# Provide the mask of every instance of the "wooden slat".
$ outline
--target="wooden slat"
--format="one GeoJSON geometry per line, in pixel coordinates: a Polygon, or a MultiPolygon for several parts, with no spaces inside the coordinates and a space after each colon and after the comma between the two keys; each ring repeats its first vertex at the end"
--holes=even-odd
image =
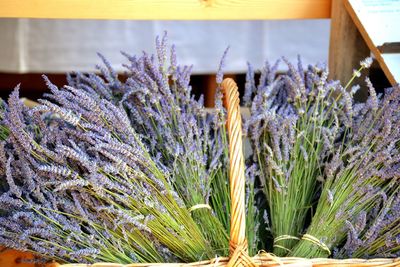
{"type": "Polygon", "coordinates": [[[340,80],[345,85],[350,79],[353,73],[353,69],[359,67],[359,62],[369,56],[370,52],[361,35],[350,16],[346,11],[344,4],[344,0],[333,0],[332,5],[331,33],[330,37],[329,56],[329,62],[330,78],[340,80]]]}
{"type": "Polygon", "coordinates": [[[30,253],[26,252],[22,252],[15,250],[2,247],[0,247],[0,266],[3,267],[35,267],[36,265],[37,264],[22,262],[25,260],[30,259],[34,259],[34,256],[30,253]]]}
{"type": "Polygon", "coordinates": [[[328,18],[330,17],[331,0],[0,0],[0,17],[40,18],[95,19],[128,19],[149,20],[151,19],[204,20],[210,19],[215,20],[223,20],[230,19],[235,20],[272,19],[295,19],[328,18]]]}

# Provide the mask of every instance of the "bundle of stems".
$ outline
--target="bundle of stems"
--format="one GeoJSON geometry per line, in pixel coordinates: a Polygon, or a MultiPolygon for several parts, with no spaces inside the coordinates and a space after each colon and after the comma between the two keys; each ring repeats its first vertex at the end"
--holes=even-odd
{"type": "Polygon", "coordinates": [[[366,78],[366,85],[369,90],[369,99],[364,103],[355,103],[352,98],[360,86],[350,87],[355,79],[361,75],[361,71],[371,65],[372,59],[368,58],[360,63],[360,68],[354,71],[353,76],[343,88],[339,82],[327,80],[328,74],[327,70],[318,66],[310,66],[305,72],[299,59],[297,69],[285,60],[289,68],[288,74],[276,75],[279,61],[272,67],[267,63],[261,72],[259,84],[256,85],[254,72],[250,64],[246,84],[245,100],[251,109],[251,116],[246,125],[247,134],[251,140],[253,149],[253,162],[257,164],[258,174],[267,202],[266,223],[273,238],[273,252],[281,257],[285,255],[310,258],[331,256],[333,249],[340,251],[337,255],[350,255],[371,257],[379,255],[394,255],[398,249],[397,239],[387,238],[391,234],[397,234],[392,215],[386,226],[381,226],[382,214],[386,214],[388,209],[397,210],[392,205],[395,201],[379,206],[380,200],[398,192],[399,160],[398,152],[399,133],[398,90],[392,88],[385,91],[384,97],[377,95],[370,81],[366,78]],[[361,240],[365,238],[382,247],[382,239],[371,239],[371,232],[386,234],[387,244],[378,250],[354,244],[365,244],[361,240]],[[358,220],[367,220],[373,230],[360,230],[367,226],[366,221],[361,228],[358,220]],[[371,214],[378,216],[374,224],[371,214]],[[372,212],[374,207],[382,207],[376,212],[372,212]],[[315,203],[318,203],[314,214],[315,203]]]}
{"type": "Polygon", "coordinates": [[[373,257],[396,258],[400,256],[400,193],[399,183],[391,190],[392,195],[387,199],[384,194],[381,203],[381,204],[374,207],[370,213],[362,212],[354,222],[347,221],[346,226],[348,229],[347,240],[344,246],[336,250],[333,257],[342,258],[369,258],[373,257]]]}
{"type": "MultiPolygon", "coordinates": [[[[98,66],[100,74],[73,73],[68,77],[69,85],[59,89],[44,77],[50,91],[37,107],[29,109],[21,105],[17,87],[0,114],[4,138],[0,151],[1,176],[8,186],[1,195],[0,244],[21,250],[29,250],[48,258],[63,262],[80,262],[91,263],[100,261],[121,263],[144,262],[189,262],[212,258],[216,255],[226,256],[228,252],[229,220],[228,148],[225,127],[225,112],[222,106],[222,94],[218,92],[215,111],[207,113],[201,97],[198,101],[191,96],[190,77],[190,67],[176,65],[175,47],[171,48],[170,63],[168,67],[166,35],[160,42],[157,38],[157,56],[150,56],[145,53],[140,57],[128,56],[126,79],[120,79],[107,60],[101,56],[104,66],[98,66]]],[[[248,225],[250,251],[255,252],[257,248],[257,238],[254,231],[256,209],[254,205],[254,185],[251,179],[247,184],[248,225]]],[[[216,82],[222,83],[222,61],[216,82]]]]}
{"type": "Polygon", "coordinates": [[[352,122],[343,134],[340,144],[335,149],[335,154],[326,166],[322,191],[315,214],[312,219],[311,223],[302,239],[292,251],[290,255],[305,257],[325,257],[330,255],[332,249],[338,246],[344,241],[349,230],[348,224],[360,216],[362,218],[373,210],[379,203],[380,197],[386,199],[388,194],[393,190],[398,192],[398,178],[400,174],[399,165],[400,159],[398,145],[400,138],[399,109],[400,93],[397,87],[386,90],[384,97],[378,98],[368,78],[367,83],[370,95],[366,103],[354,104],[349,112],[352,118],[352,122]]]}
{"type": "MultiPolygon", "coordinates": [[[[124,76],[125,81],[121,81],[109,62],[100,54],[104,65],[96,67],[100,70],[100,75],[77,73],[71,73],[68,78],[69,85],[88,92],[95,91],[100,95],[126,110],[132,126],[137,132],[143,136],[143,140],[150,149],[152,156],[159,158],[171,173],[171,181],[176,191],[183,200],[186,206],[191,208],[192,214],[206,236],[215,247],[222,248],[221,255],[227,255],[229,246],[228,241],[230,225],[230,200],[228,178],[228,154],[227,135],[225,129],[226,118],[222,103],[222,94],[220,90],[223,75],[222,70],[227,51],[223,55],[217,75],[217,82],[218,86],[214,110],[205,110],[202,95],[197,101],[192,95],[190,83],[191,66],[182,66],[178,64],[174,45],[168,49],[166,32],[163,37],[156,39],[156,55],[149,55],[145,53],[138,57],[122,53],[128,59],[128,63],[123,65],[126,69],[124,76]]],[[[254,234],[256,226],[256,212],[253,194],[253,183],[249,181],[247,203],[249,219],[247,225],[247,232],[249,236],[249,245],[251,253],[256,253],[258,240],[254,234]]]]}
{"type": "Polygon", "coordinates": [[[1,158],[3,170],[10,189],[1,195],[1,209],[5,212],[0,221],[0,240],[3,245],[22,250],[30,250],[43,256],[67,262],[90,262],[99,261],[129,263],[135,262],[191,261],[212,257],[215,249],[205,237],[182,200],[174,190],[169,180],[171,176],[163,165],[151,157],[139,136],[130,126],[130,122],[123,111],[108,101],[69,87],[60,90],[49,83],[53,92],[49,97],[62,104],[58,105],[46,100],[41,100],[42,105],[28,111],[19,101],[17,89],[10,97],[8,108],[5,112],[3,123],[10,131],[10,136],[1,148],[1,158]],[[48,114],[53,117],[50,122],[46,122],[48,114]]]}
{"type": "Polygon", "coordinates": [[[251,110],[251,117],[247,124],[247,131],[253,145],[253,161],[257,163],[259,168],[259,176],[267,201],[269,216],[266,220],[274,240],[273,253],[281,256],[286,255],[299,240],[299,235],[302,231],[316,195],[318,178],[322,176],[323,161],[329,156],[335,139],[341,134],[338,122],[343,104],[333,97],[338,91],[338,84],[327,81],[327,70],[316,67],[310,67],[305,73],[301,65],[300,58],[298,70],[284,58],[289,68],[288,74],[276,76],[276,71],[279,61],[272,67],[267,63],[261,74],[259,84],[255,87],[254,73],[250,65],[247,77],[246,100],[249,105],[252,97],[251,110]]]}

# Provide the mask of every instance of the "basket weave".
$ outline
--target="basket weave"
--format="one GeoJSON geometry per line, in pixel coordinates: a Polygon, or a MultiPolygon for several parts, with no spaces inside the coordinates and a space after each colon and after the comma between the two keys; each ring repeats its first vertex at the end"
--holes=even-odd
{"type": "Polygon", "coordinates": [[[257,255],[253,257],[249,257],[245,229],[245,180],[244,171],[245,171],[242,140],[242,123],[240,111],[238,87],[232,79],[228,78],[223,81],[222,88],[224,95],[224,105],[227,110],[227,127],[229,138],[230,172],[230,193],[231,197],[230,250],[229,257],[218,257],[214,259],[190,263],[144,263],[124,264],[106,263],[84,264],[65,264],[61,265],[57,263],[50,264],[51,267],[153,267],[158,267],[162,266],[169,267],[191,267],[195,266],[206,267],[270,267],[283,265],[293,267],[370,267],[374,266],[389,267],[400,267],[400,259],[373,259],[369,260],[357,259],[336,260],[323,258],[319,259],[309,259],[290,257],[277,257],[265,252],[261,252],[257,255]]]}

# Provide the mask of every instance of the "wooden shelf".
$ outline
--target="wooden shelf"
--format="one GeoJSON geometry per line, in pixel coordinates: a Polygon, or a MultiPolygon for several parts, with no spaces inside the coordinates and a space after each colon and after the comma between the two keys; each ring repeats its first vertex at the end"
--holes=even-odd
{"type": "Polygon", "coordinates": [[[27,18],[54,18],[77,19],[118,19],[159,20],[246,20],[269,19],[304,19],[329,18],[331,11],[331,0],[0,0],[0,17],[27,18]]]}

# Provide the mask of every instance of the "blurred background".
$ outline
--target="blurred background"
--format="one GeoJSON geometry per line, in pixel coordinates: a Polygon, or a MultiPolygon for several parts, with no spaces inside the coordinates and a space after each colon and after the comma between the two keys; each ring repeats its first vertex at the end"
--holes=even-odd
{"type": "Polygon", "coordinates": [[[273,61],[284,56],[295,62],[299,53],[305,63],[327,62],[329,39],[329,20],[249,21],[139,21],[109,20],[59,20],[37,19],[0,19],[0,82],[1,96],[5,98],[16,84],[22,83],[22,96],[34,99],[40,96],[45,88],[41,77],[42,73],[48,74],[53,82],[59,85],[65,84],[65,73],[71,71],[94,71],[94,66],[100,62],[96,52],[102,53],[117,70],[123,71],[122,64],[126,62],[120,51],[140,55],[142,51],[154,52],[155,37],[168,31],[169,44],[175,44],[179,63],[193,66],[193,74],[192,85],[196,94],[213,87],[214,77],[224,50],[229,46],[230,48],[224,71],[238,79],[239,84],[243,85],[248,60],[257,69],[261,68],[266,60],[273,61]]]}
{"type": "MultiPolygon", "coordinates": [[[[215,74],[224,50],[230,46],[225,68],[225,72],[236,79],[240,87],[243,88],[247,63],[251,63],[255,69],[261,69],[266,59],[273,62],[283,56],[295,63],[300,54],[304,64],[326,63],[328,59],[330,19],[308,20],[249,21],[141,21],[109,20],[60,20],[38,19],[0,19],[0,96],[5,98],[18,83],[22,83],[21,95],[36,100],[46,89],[40,74],[47,74],[53,82],[60,86],[65,84],[65,73],[71,71],[94,71],[94,66],[100,62],[96,52],[102,53],[118,71],[123,71],[122,64],[126,62],[120,51],[139,55],[143,51],[154,52],[155,37],[168,31],[169,44],[176,44],[178,60],[181,64],[193,65],[192,86],[195,94],[201,94],[215,88],[215,74]]],[[[212,99],[206,99],[206,106],[212,106],[212,99]]]]}

